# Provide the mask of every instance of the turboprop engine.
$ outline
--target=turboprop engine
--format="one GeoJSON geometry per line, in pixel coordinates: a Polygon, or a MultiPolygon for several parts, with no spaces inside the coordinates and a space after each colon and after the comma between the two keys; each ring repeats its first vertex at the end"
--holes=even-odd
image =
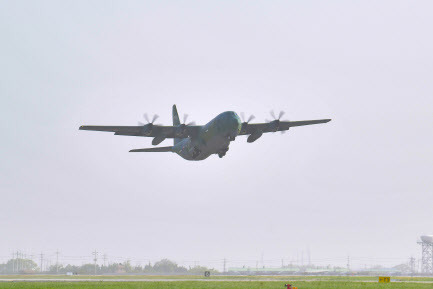
{"type": "Polygon", "coordinates": [[[257,131],[253,133],[247,138],[247,142],[250,143],[254,142],[255,141],[263,135],[263,132],[261,131],[257,131]]]}

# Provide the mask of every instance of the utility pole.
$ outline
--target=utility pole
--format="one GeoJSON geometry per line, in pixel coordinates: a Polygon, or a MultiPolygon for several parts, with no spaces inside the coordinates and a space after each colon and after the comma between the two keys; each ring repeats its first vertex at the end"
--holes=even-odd
{"type": "Polygon", "coordinates": [[[59,254],[60,252],[58,250],[55,252],[56,256],[56,274],[58,274],[59,264],[59,254]]]}
{"type": "Polygon", "coordinates": [[[16,251],[17,265],[17,272],[20,272],[21,268],[20,263],[21,263],[20,260],[20,252],[18,251],[16,251]]]}
{"type": "Polygon", "coordinates": [[[347,269],[350,273],[350,258],[348,255],[347,260],[347,269]]]}
{"type": "Polygon", "coordinates": [[[23,254],[20,250],[19,255],[19,271],[22,271],[23,269],[23,254]]]}
{"type": "Polygon", "coordinates": [[[264,261],[264,253],[262,250],[261,259],[262,267],[265,268],[264,261]]]}
{"type": "Polygon", "coordinates": [[[94,257],[94,275],[96,275],[97,271],[97,260],[98,252],[95,250],[92,254],[94,257]]]}
{"type": "Polygon", "coordinates": [[[304,265],[304,251],[301,251],[301,264],[303,268],[304,265]]]}
{"type": "Polygon", "coordinates": [[[23,269],[26,270],[28,269],[28,261],[27,256],[24,252],[22,255],[23,261],[23,269]]]}
{"type": "Polygon", "coordinates": [[[28,260],[35,261],[33,260],[35,256],[33,255],[35,254],[30,254],[29,258],[31,258],[28,260]]]}
{"type": "Polygon", "coordinates": [[[44,255],[41,251],[40,258],[40,271],[42,274],[43,270],[43,263],[44,255]]]}
{"type": "Polygon", "coordinates": [[[12,252],[12,273],[16,272],[15,271],[15,254],[16,253],[12,252]]]}

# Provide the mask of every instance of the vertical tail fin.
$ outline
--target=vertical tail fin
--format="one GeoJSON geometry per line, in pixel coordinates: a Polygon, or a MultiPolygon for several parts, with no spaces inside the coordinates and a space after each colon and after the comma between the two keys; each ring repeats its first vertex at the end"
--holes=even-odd
{"type": "MultiPolygon", "coordinates": [[[[172,110],[173,126],[178,126],[180,125],[180,121],[176,106],[177,105],[173,105],[172,110]]],[[[174,139],[174,145],[175,145],[183,139],[175,138],[174,139]]]]}

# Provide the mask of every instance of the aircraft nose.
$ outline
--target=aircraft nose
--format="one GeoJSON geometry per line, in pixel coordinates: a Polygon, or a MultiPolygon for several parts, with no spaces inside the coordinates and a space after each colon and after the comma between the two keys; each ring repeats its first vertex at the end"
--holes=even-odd
{"type": "Polygon", "coordinates": [[[239,134],[241,130],[242,124],[241,120],[238,115],[234,112],[233,113],[234,124],[237,130],[237,134],[239,134]]]}
{"type": "Polygon", "coordinates": [[[231,134],[238,135],[240,132],[242,125],[242,123],[239,117],[235,112],[231,111],[228,111],[223,113],[221,119],[220,119],[223,124],[223,126],[227,132],[231,134]]]}

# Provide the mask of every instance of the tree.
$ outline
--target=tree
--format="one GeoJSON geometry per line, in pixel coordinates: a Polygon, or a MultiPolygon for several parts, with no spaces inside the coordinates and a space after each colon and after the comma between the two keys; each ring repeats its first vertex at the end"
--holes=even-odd
{"type": "Polygon", "coordinates": [[[154,264],[153,269],[152,271],[156,273],[186,273],[187,271],[187,269],[185,267],[179,266],[174,262],[167,259],[162,259],[154,264]]]}
{"type": "Polygon", "coordinates": [[[6,262],[6,263],[1,265],[0,268],[0,273],[8,274],[15,273],[28,273],[35,272],[37,269],[37,265],[34,261],[29,259],[15,258],[16,259],[11,259],[6,262]]]}

